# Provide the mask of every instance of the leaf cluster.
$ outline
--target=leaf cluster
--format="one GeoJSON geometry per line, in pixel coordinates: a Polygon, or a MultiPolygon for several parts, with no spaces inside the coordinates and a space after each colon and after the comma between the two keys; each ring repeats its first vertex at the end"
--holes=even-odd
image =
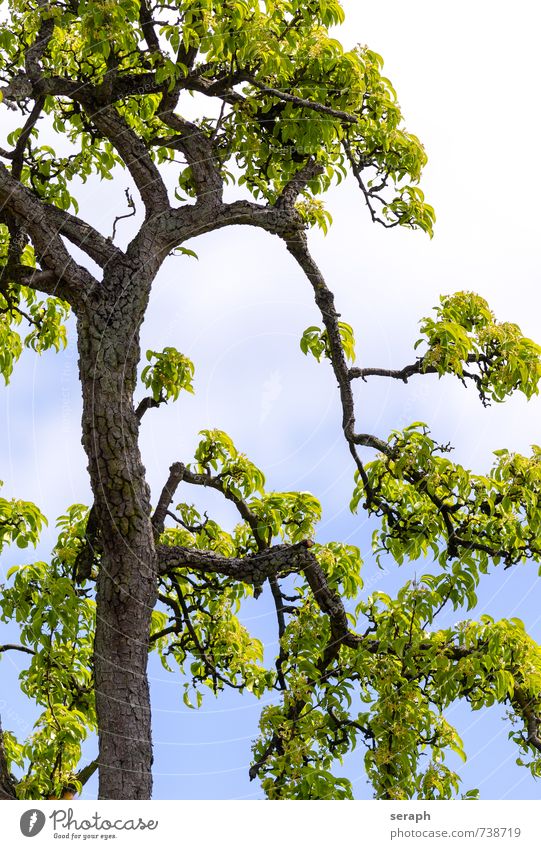
{"type": "Polygon", "coordinates": [[[478,295],[468,292],[458,292],[452,295],[440,297],[440,306],[435,309],[436,316],[424,318],[421,323],[422,338],[416,343],[416,348],[424,342],[429,346],[422,359],[422,369],[435,369],[440,376],[446,373],[452,373],[462,378],[473,377],[483,401],[491,400],[500,402],[517,389],[529,398],[538,393],[538,384],[541,377],[541,347],[522,334],[518,325],[507,322],[497,322],[486,301],[478,295]],[[468,374],[467,365],[475,365],[478,370],[474,375],[468,374]]]}
{"type": "Polygon", "coordinates": [[[194,365],[192,361],[172,347],[166,347],[160,352],[147,350],[146,358],[149,364],[143,368],[141,375],[142,383],[151,390],[154,401],[166,400],[177,400],[182,389],[193,394],[193,387],[194,365]]]}
{"type": "Polygon", "coordinates": [[[16,566],[7,572],[8,583],[0,588],[0,619],[4,622],[13,621],[19,624],[21,644],[31,656],[29,666],[20,673],[21,690],[41,709],[32,732],[25,741],[19,742],[13,734],[8,734],[6,750],[8,766],[18,768],[17,796],[22,799],[61,798],[68,791],[72,794],[82,789],[77,777],[77,768],[81,755],[81,746],[89,732],[96,730],[92,665],[93,643],[95,624],[95,602],[85,591],[76,589],[71,579],[71,569],[82,533],[81,505],[74,505],[66,516],[59,520],[60,534],[50,563],[38,562],[28,565],[16,566]]]}
{"type": "MultiPolygon", "coordinates": [[[[314,326],[310,326],[304,331],[300,341],[300,348],[306,356],[309,352],[320,362],[322,355],[331,360],[331,352],[327,330],[314,326]]],[[[355,341],[353,328],[345,322],[337,321],[340,340],[346,358],[353,363],[355,360],[355,341]]]]}

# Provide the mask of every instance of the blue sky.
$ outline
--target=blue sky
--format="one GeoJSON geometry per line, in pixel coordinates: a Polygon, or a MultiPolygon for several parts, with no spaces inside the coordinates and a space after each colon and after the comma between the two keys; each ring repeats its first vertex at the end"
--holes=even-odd
{"type": "MultiPolygon", "coordinates": [[[[537,219],[541,177],[534,158],[540,129],[537,105],[539,63],[532,3],[515,3],[512,16],[506,3],[478,1],[473,8],[462,0],[446,7],[421,0],[370,4],[344,0],[347,22],[338,35],[345,44],[366,43],[385,57],[385,71],[396,87],[408,129],[422,138],[430,158],[422,185],[438,216],[435,237],[372,226],[353,181],[330,191],[326,202],[335,220],[328,237],[312,234],[312,247],[336,296],[338,311],[355,329],[359,365],[399,367],[413,360],[418,320],[436,304],[440,294],[468,288],[486,297],[499,319],[517,322],[528,336],[541,341],[537,219]]],[[[267,234],[236,227],[193,241],[200,260],[168,259],[157,281],[143,332],[143,348],[177,347],[196,362],[195,394],[147,415],[142,428],[143,453],[152,490],[158,492],[173,460],[190,461],[201,427],[226,429],[239,448],[264,470],[269,489],[310,489],[325,507],[318,538],[358,544],[365,559],[365,586],[393,593],[413,572],[407,567],[378,571],[369,555],[371,525],[348,511],[353,469],[341,436],[338,398],[330,368],[302,356],[298,342],[304,328],[319,321],[309,287],[284,249],[267,234]]],[[[5,482],[3,493],[36,501],[51,519],[39,554],[44,557],[54,537],[54,518],[73,502],[89,503],[89,490],[79,432],[80,402],[74,346],[60,356],[24,354],[8,390],[0,390],[0,476],[5,482]]],[[[209,693],[198,713],[184,708],[180,683],[154,662],[151,668],[155,730],[155,798],[259,798],[261,793],[247,778],[251,741],[256,735],[260,704],[231,692],[216,700],[209,693]]],[[[405,385],[378,380],[356,388],[359,428],[382,436],[419,418],[429,423],[438,438],[456,445],[455,459],[480,472],[491,466],[491,451],[504,446],[526,453],[531,442],[539,442],[540,402],[519,397],[487,409],[455,380],[426,377],[405,385]]],[[[526,771],[518,769],[500,709],[473,714],[459,706],[449,714],[464,738],[469,761],[461,770],[465,788],[479,787],[484,798],[539,798],[539,789],[526,771]]],[[[483,582],[478,612],[522,617],[533,637],[541,641],[536,566],[529,565],[504,572],[495,569],[483,582]]],[[[126,177],[121,173],[113,182],[83,187],[81,208],[108,235],[115,215],[124,213],[126,177]]],[[[8,655],[1,664],[4,727],[23,730],[33,714],[16,693],[21,657],[8,655]]],[[[275,650],[275,624],[266,595],[246,609],[245,620],[264,641],[270,657],[275,650]]],[[[359,798],[370,798],[359,749],[345,766],[359,798]]],[[[209,496],[208,505],[216,519],[230,525],[235,519],[228,506],[209,496]]],[[[8,554],[0,565],[3,572],[18,555],[8,554]]],[[[129,237],[128,221],[121,235],[129,237]]]]}

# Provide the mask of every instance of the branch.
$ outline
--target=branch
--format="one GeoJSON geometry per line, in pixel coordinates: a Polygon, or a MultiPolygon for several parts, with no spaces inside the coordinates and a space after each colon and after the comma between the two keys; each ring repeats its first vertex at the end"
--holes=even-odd
{"type": "MultiPolygon", "coordinates": [[[[376,368],[349,368],[349,374],[351,379],[361,378],[365,381],[367,377],[374,376],[380,376],[400,380],[406,383],[411,376],[421,374],[435,374],[439,373],[435,366],[427,364],[424,356],[414,363],[406,366],[399,370],[376,368]]],[[[469,364],[474,364],[478,362],[478,358],[474,355],[470,354],[465,361],[469,364]]],[[[475,378],[475,375],[467,375],[465,376],[475,378]]]]}
{"type": "Polygon", "coordinates": [[[539,729],[541,722],[541,718],[537,716],[533,708],[532,699],[527,696],[520,688],[516,688],[510,700],[514,708],[525,721],[527,733],[526,742],[541,753],[541,739],[539,735],[539,729]]]}
{"type": "MultiPolygon", "coordinates": [[[[177,487],[181,481],[200,486],[212,488],[220,492],[235,505],[241,517],[250,527],[254,536],[259,552],[265,551],[268,544],[262,538],[260,534],[258,517],[253,513],[245,502],[229,490],[223,478],[213,476],[208,473],[204,474],[191,472],[182,464],[178,463],[171,466],[169,478],[162,492],[159,504],[154,516],[153,523],[163,531],[163,523],[168,506],[171,502],[177,487]]],[[[275,605],[278,625],[278,635],[279,653],[275,663],[281,690],[286,690],[286,681],[282,670],[286,657],[280,642],[285,632],[284,599],[276,576],[272,574],[268,578],[275,605]]]]}
{"type": "Polygon", "coordinates": [[[351,379],[361,378],[363,380],[370,376],[381,376],[400,380],[406,383],[411,376],[424,373],[436,373],[436,368],[430,366],[423,368],[423,359],[421,358],[416,363],[406,366],[402,369],[398,370],[378,368],[350,368],[349,373],[351,379]]]}
{"type": "Polygon", "coordinates": [[[188,483],[195,485],[212,488],[222,493],[226,499],[232,502],[237,509],[241,517],[250,527],[254,535],[257,544],[260,551],[266,547],[266,542],[260,538],[259,527],[260,521],[256,515],[252,512],[244,501],[229,490],[226,483],[223,478],[213,476],[209,474],[195,473],[189,470],[182,464],[178,464],[182,470],[182,476],[179,481],[182,480],[188,483]]]}
{"type": "MultiPolygon", "coordinates": [[[[149,641],[151,645],[152,644],[165,637],[171,634],[179,634],[179,628],[178,624],[174,624],[176,625],[171,625],[165,628],[160,631],[150,635],[149,641]]],[[[160,600],[164,601],[167,597],[161,595],[160,600]]]]}
{"type": "MultiPolygon", "coordinates": [[[[181,588],[175,576],[170,577],[177,594],[177,599],[161,593],[158,594],[158,598],[164,604],[172,609],[174,613],[175,624],[168,627],[151,637],[151,643],[171,633],[181,635],[184,623],[195,648],[187,648],[193,655],[204,661],[206,671],[213,677],[213,691],[217,693],[217,682],[220,681],[224,684],[236,690],[243,690],[244,684],[237,685],[222,675],[215,665],[214,660],[207,652],[205,647],[201,643],[191,620],[190,611],[187,605],[181,588]]],[[[182,640],[181,644],[184,650],[187,647],[182,640]]]]}
{"type": "MultiPolygon", "coordinates": [[[[4,209],[20,221],[25,231],[31,238],[43,271],[53,272],[56,278],[53,294],[63,298],[72,304],[76,304],[84,300],[96,282],[92,275],[71,258],[60,237],[55,222],[57,215],[56,208],[43,202],[28,189],[15,180],[4,165],[0,163],[0,209],[4,209]]],[[[27,285],[32,285],[31,277],[27,285]]]]}
{"type": "Polygon", "coordinates": [[[160,43],[155,31],[150,10],[148,6],[147,0],[140,0],[139,21],[140,26],[149,49],[158,53],[161,52],[160,43]]]}
{"type": "Polygon", "coordinates": [[[45,101],[45,97],[39,97],[36,101],[34,106],[17,140],[12,156],[12,175],[16,180],[20,180],[23,168],[24,152],[32,131],[39,118],[44,106],[45,101]]]}
{"type": "Polygon", "coordinates": [[[155,399],[154,396],[145,396],[138,404],[134,411],[136,419],[140,423],[148,410],[157,408],[168,402],[162,391],[158,399],[155,399]]]}
{"type": "Polygon", "coordinates": [[[292,235],[286,234],[285,241],[288,249],[306,275],[313,288],[316,303],[320,311],[327,334],[331,363],[339,388],[342,410],[342,429],[367,494],[367,503],[376,505],[385,510],[386,506],[378,501],[371,487],[365,470],[356,448],[356,439],[361,439],[355,435],[355,410],[349,369],[347,365],[341,340],[338,322],[339,316],[334,307],[334,297],[317,265],[310,254],[305,233],[300,228],[292,235]]]}
{"type": "Polygon", "coordinates": [[[243,582],[261,586],[265,580],[300,572],[304,573],[316,601],[322,612],[328,615],[331,623],[332,647],[339,649],[341,643],[356,649],[363,641],[363,637],[356,635],[349,630],[346,612],[339,594],[330,589],[325,573],[311,549],[313,545],[312,541],[307,540],[293,545],[281,544],[242,558],[225,557],[213,551],[200,550],[177,546],[157,546],[159,573],[165,575],[175,569],[185,567],[197,572],[221,574],[243,582]]]}
{"type": "Polygon", "coordinates": [[[129,188],[125,190],[126,201],[127,199],[127,204],[131,211],[123,215],[116,216],[113,224],[113,228],[111,237],[111,241],[115,242],[114,241],[116,234],[116,228],[118,223],[122,220],[136,216],[136,207],[130,193],[129,188]]]}
{"type": "Polygon", "coordinates": [[[161,108],[158,112],[160,120],[176,133],[177,137],[166,141],[167,148],[179,150],[183,153],[190,167],[194,185],[199,203],[213,207],[222,202],[224,182],[221,174],[218,160],[212,142],[197,125],[182,118],[174,112],[174,101],[176,97],[164,96],[161,108]]]}
{"type": "Polygon", "coordinates": [[[237,685],[222,675],[218,670],[214,662],[214,658],[208,655],[206,649],[201,643],[191,620],[190,613],[181,588],[176,578],[172,575],[172,582],[177,594],[184,622],[198,654],[205,664],[206,669],[211,675],[213,679],[213,691],[217,694],[217,682],[219,681],[232,688],[238,690],[243,690],[244,684],[237,685]]]}
{"type": "Polygon", "coordinates": [[[84,786],[96,771],[99,767],[99,763],[97,758],[90,763],[79,771],[76,776],[77,780],[84,786]]]}
{"type": "MultiPolygon", "coordinates": [[[[51,14],[41,20],[34,42],[27,49],[25,55],[25,70],[27,75],[33,82],[38,81],[42,74],[42,60],[48,48],[49,42],[53,34],[55,23],[55,19],[51,14]]],[[[47,11],[49,6],[48,0],[37,0],[37,4],[42,10],[47,11]]]]}
{"type": "Polygon", "coordinates": [[[49,215],[59,234],[66,237],[69,241],[84,252],[103,269],[123,256],[123,252],[91,225],[71,213],[54,206],[49,206],[49,215]]]}
{"type": "Polygon", "coordinates": [[[35,655],[35,651],[27,647],[17,644],[5,644],[0,646],[0,653],[11,650],[17,651],[25,653],[32,655],[35,655]]]}
{"type": "Polygon", "coordinates": [[[394,452],[388,443],[370,434],[355,434],[353,437],[353,442],[357,445],[365,447],[373,448],[389,456],[393,456],[394,452]]]}
{"type": "Polygon", "coordinates": [[[186,469],[184,465],[180,463],[175,463],[170,466],[169,476],[163,488],[152,518],[152,523],[156,538],[160,537],[164,530],[165,519],[177,489],[184,476],[186,469]]]}
{"type": "Polygon", "coordinates": [[[309,109],[318,113],[337,118],[347,123],[354,124],[358,124],[358,117],[351,113],[340,110],[337,110],[323,104],[290,94],[266,85],[258,81],[251,75],[245,74],[244,79],[261,91],[276,97],[284,101],[290,102],[297,106],[309,109]]]}
{"type": "Polygon", "coordinates": [[[312,565],[312,556],[310,550],[313,544],[309,539],[293,545],[283,544],[274,546],[264,551],[242,558],[226,557],[213,551],[193,549],[185,547],[160,545],[156,546],[160,574],[165,575],[178,568],[187,568],[191,571],[200,572],[204,574],[219,574],[260,587],[268,577],[276,575],[286,575],[300,572],[312,565]]]}
{"type": "MultiPolygon", "coordinates": [[[[86,784],[99,767],[99,763],[97,759],[95,759],[84,767],[75,775],[75,779],[80,783],[82,787],[86,784]]],[[[73,798],[78,789],[76,785],[72,783],[68,783],[63,789],[59,797],[61,799],[68,799],[73,798]]]]}
{"type": "Polygon", "coordinates": [[[88,116],[100,133],[111,142],[118,152],[131,175],[142,199],[148,216],[166,211],[170,208],[167,190],[159,170],[152,160],[147,145],[129,126],[114,106],[109,103],[103,104],[90,99],[83,93],[74,96],[80,102],[88,116]]]}
{"type": "Polygon", "coordinates": [[[356,161],[348,141],[344,139],[342,144],[354,175],[364,197],[373,222],[381,224],[384,227],[390,229],[395,227],[400,223],[398,220],[392,221],[388,221],[377,215],[372,204],[372,199],[377,199],[385,207],[385,200],[375,193],[375,187],[370,190],[366,187],[361,175],[362,169],[356,161]]]}
{"type": "Polygon", "coordinates": [[[182,82],[182,88],[186,90],[193,91],[204,95],[208,97],[219,97],[225,103],[229,105],[240,104],[245,102],[245,98],[239,93],[235,91],[232,85],[242,81],[245,78],[240,74],[236,74],[232,76],[228,74],[216,80],[210,80],[201,75],[205,72],[205,64],[195,68],[193,72],[187,75],[182,82]]]}
{"type": "Polygon", "coordinates": [[[289,208],[293,207],[298,197],[306,187],[309,182],[325,171],[323,165],[310,158],[296,173],[284,188],[275,204],[275,208],[289,208]]]}
{"type": "Polygon", "coordinates": [[[311,563],[303,571],[316,601],[322,612],[329,617],[331,628],[331,639],[324,656],[325,669],[329,664],[331,659],[338,654],[339,648],[343,644],[351,648],[357,648],[366,643],[363,637],[355,634],[349,630],[346,612],[340,595],[329,587],[326,575],[321,566],[312,553],[311,563]]]}
{"type": "Polygon", "coordinates": [[[293,209],[262,205],[249,201],[242,200],[211,207],[202,204],[188,205],[163,213],[157,218],[156,225],[163,241],[163,250],[169,252],[191,238],[226,227],[236,225],[245,225],[258,227],[274,235],[278,235],[284,238],[304,225],[298,213],[293,209]]]}
{"type": "Polygon", "coordinates": [[[288,688],[283,671],[283,665],[286,659],[286,654],[284,651],[281,641],[285,632],[286,626],[284,612],[284,601],[278,580],[275,576],[270,576],[269,582],[274,601],[278,626],[278,639],[279,651],[275,664],[277,672],[280,689],[284,691],[288,688]]]}
{"type": "Polygon", "coordinates": [[[350,382],[350,377],[341,340],[338,324],[339,314],[335,311],[333,294],[329,289],[319,268],[312,258],[309,251],[305,233],[299,230],[294,236],[286,239],[287,248],[302,269],[313,288],[316,303],[320,311],[327,333],[331,358],[331,362],[339,387],[343,413],[342,425],[346,439],[351,442],[354,432],[355,418],[353,397],[350,382]]]}
{"type": "MultiPolygon", "coordinates": [[[[328,615],[331,621],[331,646],[328,651],[337,651],[342,643],[354,647],[358,645],[361,638],[349,631],[346,614],[340,596],[329,588],[326,576],[315,556],[310,550],[312,544],[308,541],[292,546],[278,546],[267,548],[259,533],[259,520],[244,501],[229,491],[224,480],[209,474],[193,473],[182,464],[178,463],[171,466],[169,478],[164,488],[160,502],[161,511],[155,526],[159,523],[163,531],[164,511],[170,503],[177,487],[181,481],[215,489],[220,492],[236,506],[241,516],[251,528],[259,549],[259,553],[242,559],[235,559],[236,568],[243,569],[247,563],[257,564],[256,576],[249,581],[259,586],[268,578],[275,604],[278,622],[279,639],[280,641],[285,631],[283,599],[276,575],[303,571],[307,581],[322,612],[328,615]],[[281,563],[294,551],[296,555],[285,569],[274,560],[277,553],[281,563]],[[267,563],[268,573],[262,575],[260,566],[267,563]],[[300,544],[302,556],[297,559],[300,544]]],[[[216,561],[214,557],[211,569],[235,577],[230,572],[234,558],[223,558],[221,568],[215,569],[216,561]]],[[[281,688],[286,689],[282,668],[285,658],[281,645],[276,664],[281,688]]]]}

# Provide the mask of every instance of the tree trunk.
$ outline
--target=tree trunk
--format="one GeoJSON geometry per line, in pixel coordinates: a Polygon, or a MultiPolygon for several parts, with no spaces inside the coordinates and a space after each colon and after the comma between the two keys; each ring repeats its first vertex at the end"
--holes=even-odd
{"type": "Polygon", "coordinates": [[[138,444],[138,425],[133,404],[137,365],[140,357],[139,332],[150,287],[150,280],[137,278],[133,268],[117,267],[104,279],[94,300],[78,317],[79,367],[83,393],[83,435],[101,540],[102,555],[97,583],[97,616],[94,655],[96,702],[99,732],[99,799],[144,799],[152,797],[152,761],[151,716],[147,668],[150,621],[157,594],[155,546],[150,518],[150,497],[138,444]]]}

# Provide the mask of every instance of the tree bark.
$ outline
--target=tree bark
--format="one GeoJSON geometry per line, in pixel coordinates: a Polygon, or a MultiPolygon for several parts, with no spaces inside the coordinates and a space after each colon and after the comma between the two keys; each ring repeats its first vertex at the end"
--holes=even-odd
{"type": "Polygon", "coordinates": [[[139,330],[147,303],[153,271],[134,264],[118,263],[105,277],[88,304],[78,315],[79,368],[83,394],[83,443],[89,462],[88,466],[101,538],[102,555],[97,585],[97,616],[94,655],[96,705],[99,728],[99,799],[145,799],[151,797],[152,785],[151,713],[147,672],[147,661],[151,613],[155,605],[157,590],[156,554],[150,516],[150,496],[138,444],[138,423],[133,404],[137,365],[140,357],[139,330]]]}

